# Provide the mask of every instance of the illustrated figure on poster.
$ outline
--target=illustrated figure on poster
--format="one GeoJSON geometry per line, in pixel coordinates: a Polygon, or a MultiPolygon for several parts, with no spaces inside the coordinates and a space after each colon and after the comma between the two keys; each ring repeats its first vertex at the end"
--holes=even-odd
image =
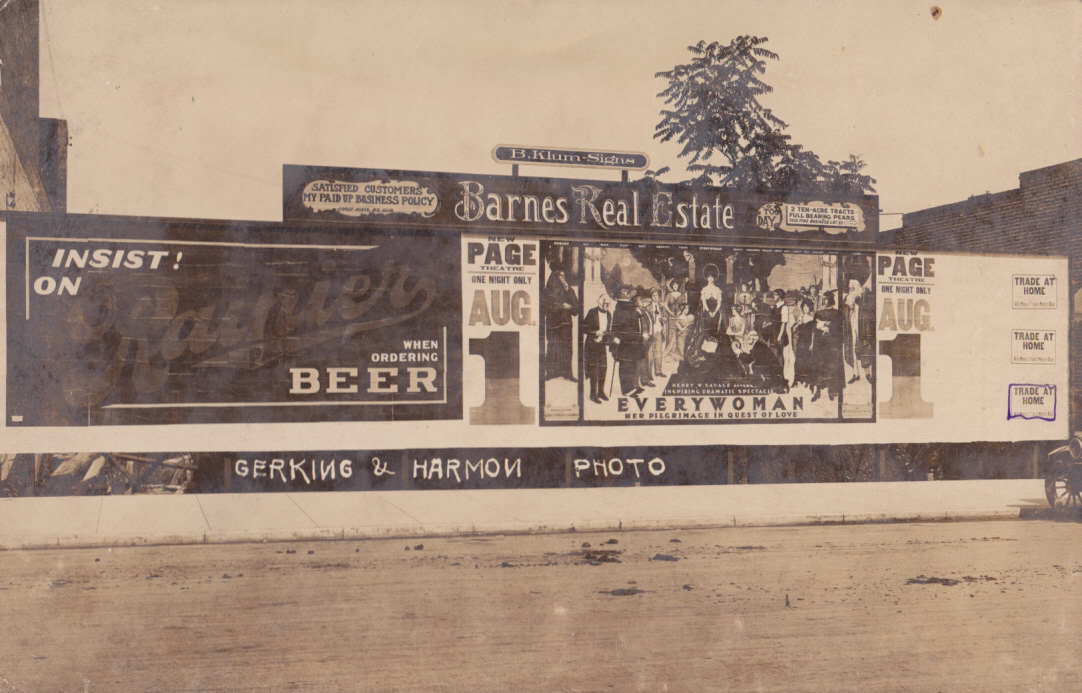
{"type": "Polygon", "coordinates": [[[850,276],[848,290],[844,298],[845,326],[845,361],[850,367],[852,374],[847,383],[854,383],[863,378],[868,382],[872,382],[872,368],[875,352],[875,329],[873,308],[869,305],[872,299],[870,268],[864,267],[867,276],[863,283],[858,276],[850,276]]]}
{"type": "Polygon", "coordinates": [[[775,289],[771,295],[772,301],[767,310],[762,327],[765,340],[776,352],[780,356],[782,349],[788,344],[790,315],[790,309],[785,300],[785,291],[781,289],[775,289]]]}
{"type": "Polygon", "coordinates": [[[596,403],[609,399],[604,386],[608,373],[608,359],[610,346],[614,346],[619,344],[612,331],[613,317],[610,311],[610,300],[608,295],[603,293],[599,296],[597,305],[586,313],[581,324],[583,335],[583,355],[584,363],[583,370],[584,376],[590,383],[589,398],[596,403]]]}
{"type": "Polygon", "coordinates": [[[573,381],[577,380],[572,371],[572,356],[573,326],[575,318],[579,313],[579,303],[576,293],[567,280],[565,268],[555,265],[544,290],[542,303],[546,321],[546,377],[550,379],[560,377],[573,381]]]}
{"type": "Polygon", "coordinates": [[[754,275],[753,270],[753,263],[751,255],[745,252],[737,252],[733,255],[732,261],[731,278],[734,285],[738,287],[746,283],[751,281],[754,275]]]}
{"type": "Polygon", "coordinates": [[[739,285],[739,288],[734,297],[734,302],[741,310],[742,314],[747,314],[754,311],[755,296],[752,291],[752,285],[746,282],[739,285]]]}
{"type": "Polygon", "coordinates": [[[803,296],[812,302],[813,312],[818,312],[818,311],[826,308],[824,297],[820,293],[820,282],[812,282],[806,289],[802,291],[803,296]]]}
{"type": "Polygon", "coordinates": [[[683,257],[687,265],[687,277],[684,289],[686,306],[689,314],[693,316],[698,316],[701,308],[701,286],[698,281],[696,267],[696,261],[693,254],[688,250],[683,250],[683,257]]]}
{"type": "Polygon", "coordinates": [[[791,331],[791,349],[793,357],[793,375],[790,384],[795,385],[813,386],[815,376],[814,367],[815,363],[813,352],[816,332],[814,302],[809,298],[803,298],[798,302],[797,313],[791,331]]]}
{"type": "MultiPolygon", "coordinates": [[[[794,337],[793,332],[798,322],[800,310],[799,300],[796,305],[791,305],[786,301],[784,292],[782,292],[781,305],[776,304],[774,308],[779,309],[779,318],[780,322],[778,336],[778,340],[783,366],[783,377],[790,386],[795,382],[795,352],[793,346],[794,337]]],[[[775,295],[777,300],[777,291],[775,295]]]]}
{"type": "Polygon", "coordinates": [[[730,309],[730,313],[727,320],[727,326],[724,333],[731,337],[743,337],[749,330],[751,326],[750,322],[741,306],[737,304],[733,304],[730,309]]]}
{"type": "Polygon", "coordinates": [[[748,381],[765,388],[776,388],[782,384],[782,364],[771,349],[761,341],[759,333],[752,329],[743,335],[732,339],[731,348],[740,363],[744,375],[748,381]]]}
{"type": "Polygon", "coordinates": [[[840,305],[838,301],[838,292],[832,289],[827,291],[823,292],[821,302],[824,307],[820,309],[840,309],[840,305]]]}
{"type": "Polygon", "coordinates": [[[840,395],[844,381],[844,369],[842,359],[842,341],[839,332],[840,311],[831,308],[821,310],[815,314],[816,331],[812,349],[813,363],[812,402],[817,401],[825,391],[831,401],[840,395]]]}
{"type": "Polygon", "coordinates": [[[656,377],[660,378],[665,377],[664,364],[665,347],[670,314],[667,306],[662,299],[661,291],[655,288],[651,293],[647,310],[651,320],[651,334],[648,346],[650,373],[651,378],[656,377]]]}
{"type": "MultiPolygon", "coordinates": [[[[820,267],[823,274],[820,282],[821,286],[831,286],[835,287],[839,286],[838,275],[838,259],[836,255],[832,254],[824,254],[820,256],[820,267]]],[[[834,305],[835,309],[840,306],[834,305]]]]}
{"type": "Polygon", "coordinates": [[[637,365],[637,382],[640,389],[656,386],[653,377],[650,350],[652,346],[654,334],[653,330],[654,322],[652,311],[652,304],[650,294],[644,289],[640,289],[637,298],[637,306],[639,318],[639,326],[642,344],[642,354],[637,365]]]}
{"type": "Polygon", "coordinates": [[[645,359],[645,346],[642,340],[642,333],[636,293],[631,286],[623,286],[617,297],[617,302],[612,315],[612,329],[615,365],[622,395],[631,396],[639,394],[643,391],[639,383],[639,363],[645,359]]]}
{"type": "Polygon", "coordinates": [[[676,360],[678,368],[683,357],[688,331],[695,318],[689,313],[685,295],[680,289],[680,284],[676,278],[669,281],[669,290],[665,297],[668,317],[668,327],[666,331],[666,341],[664,358],[672,358],[676,360]]]}
{"type": "Polygon", "coordinates": [[[699,321],[700,329],[711,336],[719,334],[722,322],[723,294],[721,288],[716,284],[719,272],[717,266],[711,263],[704,266],[704,276],[706,284],[702,288],[699,295],[700,307],[700,317],[699,321]]]}

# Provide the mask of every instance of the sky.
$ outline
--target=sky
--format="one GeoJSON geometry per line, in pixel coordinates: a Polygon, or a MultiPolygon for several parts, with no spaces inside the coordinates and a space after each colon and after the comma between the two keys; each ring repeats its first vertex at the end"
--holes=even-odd
{"type": "MultiPolygon", "coordinates": [[[[1082,2],[1075,0],[968,2],[936,0],[941,11],[935,19],[929,2],[683,0],[677,2],[550,0],[514,1],[177,0],[42,0],[40,115],[67,119],[69,128],[68,212],[263,220],[281,220],[281,166],[292,164],[500,174],[510,170],[490,157],[497,143],[645,152],[654,169],[669,165],[668,183],[686,178],[677,145],[654,139],[664,85],[654,74],[688,60],[687,46],[702,40],[727,42],[740,34],[765,36],[780,59],[769,64],[765,79],[775,90],[763,101],[787,122],[794,141],[830,160],[859,154],[876,180],[884,229],[900,225],[900,214],[1017,187],[1020,172],[1081,158],[1082,2]]],[[[522,175],[615,178],[619,173],[523,166],[522,175]]]]}

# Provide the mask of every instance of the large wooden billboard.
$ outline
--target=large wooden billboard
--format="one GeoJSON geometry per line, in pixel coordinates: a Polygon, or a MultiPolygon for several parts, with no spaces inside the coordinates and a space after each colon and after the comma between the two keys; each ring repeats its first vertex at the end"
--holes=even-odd
{"type": "Polygon", "coordinates": [[[644,181],[627,182],[286,166],[283,223],[224,222],[68,215],[10,214],[5,222],[5,452],[165,451],[212,456],[239,487],[404,488],[608,483],[614,476],[633,483],[680,483],[722,446],[1053,440],[1067,437],[1068,337],[1067,263],[1065,258],[934,253],[878,247],[875,197],[771,196],[644,181]]]}

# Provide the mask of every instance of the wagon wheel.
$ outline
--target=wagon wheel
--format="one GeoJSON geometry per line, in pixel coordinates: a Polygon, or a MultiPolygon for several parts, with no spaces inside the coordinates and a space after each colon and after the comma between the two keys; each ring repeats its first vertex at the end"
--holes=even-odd
{"type": "Polygon", "coordinates": [[[1046,497],[1051,507],[1082,507],[1082,465],[1056,465],[1045,478],[1045,489],[1046,497]]]}

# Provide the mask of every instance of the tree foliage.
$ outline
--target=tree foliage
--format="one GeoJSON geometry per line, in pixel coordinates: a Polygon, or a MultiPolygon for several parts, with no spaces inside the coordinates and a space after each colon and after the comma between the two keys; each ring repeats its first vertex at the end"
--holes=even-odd
{"type": "Polygon", "coordinates": [[[777,60],[779,56],[764,47],[766,37],[740,36],[726,44],[702,41],[688,48],[692,55],[691,61],[655,75],[668,81],[668,86],[657,95],[665,101],[654,136],[664,142],[674,140],[681,146],[680,157],[690,157],[686,169],[697,176],[694,180],[727,188],[764,192],[805,191],[842,194],[874,193],[875,180],[863,172],[865,164],[860,157],[851,155],[846,161],[823,161],[813,152],[793,143],[786,131],[788,124],[761,103],[759,98],[774,91],[763,79],[768,61],[777,60]]]}

